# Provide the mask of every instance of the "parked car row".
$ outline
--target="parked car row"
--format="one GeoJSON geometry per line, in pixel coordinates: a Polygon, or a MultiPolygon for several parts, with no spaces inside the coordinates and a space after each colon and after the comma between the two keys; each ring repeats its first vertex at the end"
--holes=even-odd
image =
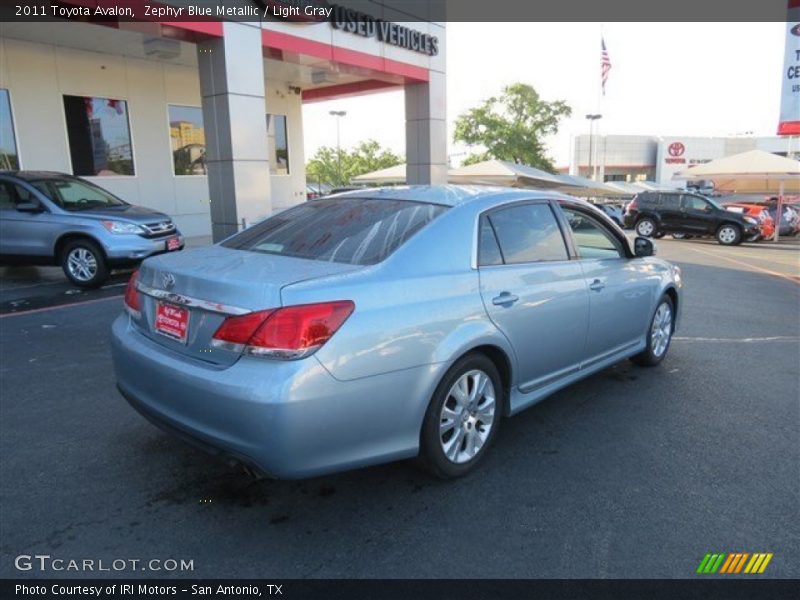
{"type": "MultiPolygon", "coordinates": [[[[642,192],[624,207],[623,227],[635,229],[638,235],[659,238],[670,233],[674,239],[689,239],[695,237],[715,237],[722,245],[736,245],[744,241],[754,242],[773,238],[777,219],[777,199],[773,198],[767,201],[737,201],[721,204],[715,200],[699,194],[676,190],[668,192],[642,192]]],[[[780,220],[780,236],[785,237],[800,235],[800,204],[788,202],[782,205],[782,216],[780,220]]]]}
{"type": "Polygon", "coordinates": [[[627,205],[624,217],[624,226],[633,228],[638,235],[646,237],[658,237],[668,233],[676,237],[701,236],[714,236],[721,245],[737,245],[748,239],[753,239],[761,234],[761,226],[758,219],[748,214],[730,211],[711,199],[697,194],[676,191],[674,192],[644,192],[639,194],[627,205]]]}

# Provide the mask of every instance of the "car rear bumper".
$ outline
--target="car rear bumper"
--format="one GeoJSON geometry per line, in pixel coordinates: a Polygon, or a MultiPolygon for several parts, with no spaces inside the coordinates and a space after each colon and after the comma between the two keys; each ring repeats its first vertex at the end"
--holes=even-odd
{"type": "Polygon", "coordinates": [[[420,429],[428,401],[444,365],[414,368],[350,381],[338,381],[313,357],[296,361],[282,361],[243,357],[230,367],[222,368],[178,355],[141,335],[125,313],[112,326],[112,353],[119,391],[138,411],[166,430],[209,451],[245,464],[273,477],[290,478],[306,477],[414,456],[418,451],[420,429]]]}

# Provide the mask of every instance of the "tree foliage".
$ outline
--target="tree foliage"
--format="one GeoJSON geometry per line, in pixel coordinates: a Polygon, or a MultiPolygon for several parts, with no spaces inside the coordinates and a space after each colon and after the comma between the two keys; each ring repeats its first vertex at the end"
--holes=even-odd
{"type": "Polygon", "coordinates": [[[498,159],[532,166],[548,171],[553,171],[553,165],[546,153],[545,137],[557,133],[560,119],[571,116],[572,110],[564,101],[559,100],[550,102],[543,100],[533,86],[521,83],[516,83],[504,87],[499,97],[491,97],[480,105],[465,112],[458,117],[455,124],[454,141],[484,149],[467,157],[462,164],[471,164],[491,159],[498,159]]]}
{"type": "Polygon", "coordinates": [[[319,183],[327,184],[336,187],[348,185],[354,177],[373,171],[390,167],[400,164],[404,161],[390,150],[381,147],[376,140],[365,140],[350,150],[342,149],[340,155],[336,148],[324,146],[320,148],[306,165],[307,180],[313,185],[319,183]]]}

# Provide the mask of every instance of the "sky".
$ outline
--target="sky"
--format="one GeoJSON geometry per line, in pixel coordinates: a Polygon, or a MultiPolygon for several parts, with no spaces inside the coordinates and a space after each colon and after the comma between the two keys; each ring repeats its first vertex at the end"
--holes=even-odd
{"type": "MultiPolygon", "coordinates": [[[[784,47],[785,23],[447,23],[447,65],[448,153],[453,164],[458,164],[470,150],[451,141],[455,117],[514,82],[532,84],[544,100],[565,100],[573,109],[572,117],[563,121],[558,134],[548,139],[549,154],[556,166],[568,166],[571,137],[588,132],[587,112],[603,113],[597,132],[604,134],[707,136],[752,135],[774,135],[777,129],[784,47]],[[599,95],[601,33],[605,40],[612,66],[604,98],[599,95]]],[[[395,91],[304,105],[305,152],[308,160],[321,145],[336,146],[336,123],[329,110],[347,110],[341,124],[341,145],[348,148],[370,137],[403,156],[405,147],[403,91],[395,91]]]]}

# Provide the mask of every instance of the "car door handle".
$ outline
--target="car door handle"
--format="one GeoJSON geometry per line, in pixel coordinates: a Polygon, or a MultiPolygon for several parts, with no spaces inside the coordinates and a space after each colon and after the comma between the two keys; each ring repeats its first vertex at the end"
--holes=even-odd
{"type": "Polygon", "coordinates": [[[508,292],[502,292],[497,296],[492,299],[492,304],[499,306],[509,306],[519,300],[519,297],[508,292]]]}
{"type": "Polygon", "coordinates": [[[596,279],[588,286],[591,290],[599,292],[605,288],[605,283],[603,283],[600,279],[596,279]]]}

